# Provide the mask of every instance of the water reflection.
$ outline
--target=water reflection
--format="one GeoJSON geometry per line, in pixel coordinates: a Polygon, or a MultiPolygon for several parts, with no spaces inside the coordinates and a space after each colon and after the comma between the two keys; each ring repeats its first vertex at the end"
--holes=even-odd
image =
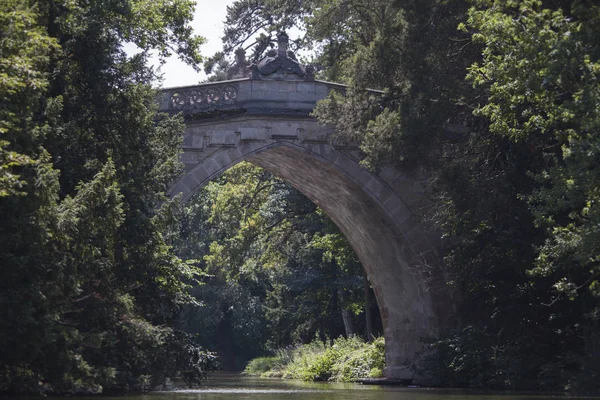
{"type": "MultiPolygon", "coordinates": [[[[371,386],[356,384],[326,383],[317,383],[275,379],[263,379],[220,374],[211,377],[201,388],[148,393],[141,395],[131,395],[111,398],[102,396],[98,400],[275,400],[563,400],[576,398],[564,395],[498,393],[479,393],[472,391],[397,387],[387,386],[371,386]]],[[[83,398],[69,397],[68,400],[90,400],[90,397],[83,398]]],[[[67,398],[54,397],[55,400],[66,400],[67,398]]],[[[588,399],[600,400],[600,397],[589,397],[588,399]]]]}
{"type": "Polygon", "coordinates": [[[500,394],[478,393],[469,391],[379,386],[370,386],[354,384],[326,383],[318,383],[272,379],[263,379],[220,375],[212,378],[201,388],[190,390],[180,390],[172,392],[159,392],[142,396],[144,400],[232,400],[236,399],[263,400],[427,400],[552,400],[563,399],[568,396],[558,395],[544,395],[500,394]]]}

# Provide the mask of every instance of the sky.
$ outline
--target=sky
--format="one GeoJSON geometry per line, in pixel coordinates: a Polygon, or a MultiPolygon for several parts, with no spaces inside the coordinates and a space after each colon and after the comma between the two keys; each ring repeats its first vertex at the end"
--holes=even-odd
{"type": "MultiPolygon", "coordinates": [[[[208,58],[223,49],[221,39],[223,35],[224,22],[226,17],[226,7],[234,2],[234,0],[196,0],[196,8],[192,25],[194,29],[195,33],[205,38],[206,42],[201,48],[201,55],[208,58]]],[[[163,75],[162,87],[166,88],[180,86],[188,86],[195,85],[206,79],[206,75],[202,72],[196,72],[192,68],[181,61],[176,56],[168,59],[166,63],[160,66],[160,71],[163,75]]],[[[125,51],[130,54],[134,54],[139,50],[134,44],[130,43],[124,45],[125,51]]],[[[297,37],[300,31],[297,29],[293,29],[288,32],[291,38],[297,37]]],[[[151,60],[157,68],[159,66],[158,58],[152,58],[151,60]]],[[[300,52],[299,56],[309,54],[300,52]]]]}
{"type": "MultiPolygon", "coordinates": [[[[197,0],[196,9],[192,25],[196,34],[200,35],[206,38],[206,42],[201,49],[201,54],[206,57],[212,56],[213,54],[222,49],[223,24],[226,14],[226,7],[232,4],[234,0],[197,0]]],[[[206,77],[203,73],[198,73],[175,57],[171,57],[161,68],[161,71],[164,75],[163,87],[168,87],[193,85],[198,83],[206,77]]]]}

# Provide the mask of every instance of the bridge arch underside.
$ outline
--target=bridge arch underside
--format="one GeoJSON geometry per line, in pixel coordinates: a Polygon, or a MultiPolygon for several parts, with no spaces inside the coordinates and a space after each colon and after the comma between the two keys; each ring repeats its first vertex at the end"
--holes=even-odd
{"type": "Polygon", "coordinates": [[[172,195],[182,192],[184,202],[188,199],[203,185],[240,161],[249,161],[284,179],[322,208],[346,236],[365,269],[375,293],[382,318],[386,343],[386,377],[392,379],[414,379],[414,374],[406,366],[422,347],[422,338],[439,335],[442,308],[446,307],[436,294],[431,280],[425,277],[428,268],[440,260],[427,237],[402,200],[381,180],[360,167],[356,160],[327,144],[300,144],[287,140],[280,140],[269,143],[241,143],[234,147],[220,149],[205,161],[189,169],[172,191],[172,195]]]}

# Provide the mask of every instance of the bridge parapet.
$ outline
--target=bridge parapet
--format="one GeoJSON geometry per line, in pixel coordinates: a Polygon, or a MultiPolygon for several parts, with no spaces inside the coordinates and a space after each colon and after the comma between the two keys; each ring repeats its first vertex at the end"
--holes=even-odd
{"type": "MultiPolygon", "coordinates": [[[[172,113],[182,112],[187,119],[204,119],[225,114],[229,115],[242,113],[252,115],[265,115],[308,116],[315,107],[317,102],[327,97],[332,89],[343,93],[348,88],[344,85],[314,79],[315,66],[309,65],[301,65],[295,55],[288,48],[288,36],[282,31],[278,36],[278,48],[269,50],[259,62],[250,65],[246,62],[243,49],[236,50],[236,63],[228,72],[229,80],[225,81],[205,83],[193,86],[163,89],[160,104],[161,111],[172,113]]],[[[369,90],[372,94],[381,94],[381,91],[369,90]]]]}
{"type": "Polygon", "coordinates": [[[241,79],[212,83],[208,83],[192,86],[163,89],[160,104],[161,111],[172,113],[182,112],[187,118],[194,116],[196,118],[209,117],[213,114],[217,113],[237,110],[246,114],[277,115],[309,115],[319,100],[326,98],[331,90],[336,90],[342,92],[347,88],[343,85],[323,81],[279,80],[269,80],[245,78],[241,79]]]}

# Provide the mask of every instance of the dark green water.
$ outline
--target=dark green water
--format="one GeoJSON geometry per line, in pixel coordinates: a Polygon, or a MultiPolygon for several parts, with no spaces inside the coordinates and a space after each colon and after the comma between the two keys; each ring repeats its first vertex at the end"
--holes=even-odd
{"type": "MultiPolygon", "coordinates": [[[[259,400],[277,400],[281,399],[290,400],[369,400],[551,400],[566,399],[571,397],[560,395],[487,394],[466,391],[375,386],[368,386],[356,384],[314,383],[273,379],[265,379],[220,375],[210,379],[200,388],[189,390],[181,390],[166,392],[157,392],[141,395],[118,397],[110,400],[236,400],[240,399],[259,400]]],[[[101,400],[107,400],[110,398],[101,398],[101,400]]]]}

